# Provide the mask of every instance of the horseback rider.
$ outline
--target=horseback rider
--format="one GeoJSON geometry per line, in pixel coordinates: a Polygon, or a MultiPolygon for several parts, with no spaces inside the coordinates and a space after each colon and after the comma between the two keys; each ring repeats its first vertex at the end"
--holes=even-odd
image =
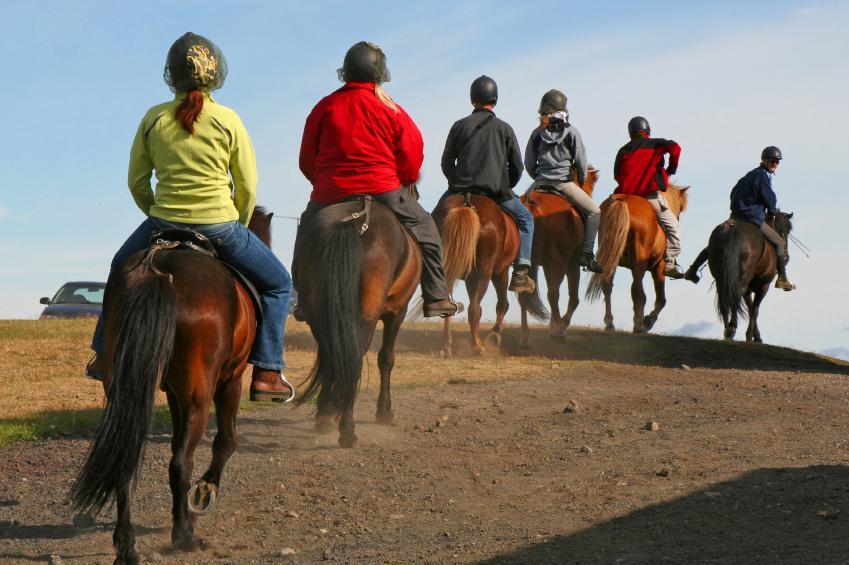
{"type": "Polygon", "coordinates": [[[514,265],[509,290],[521,293],[532,293],[536,287],[534,280],[530,277],[531,249],[533,238],[533,216],[511,189],[517,185],[523,170],[522,158],[514,131],[509,125],[495,116],[493,109],[498,99],[497,85],[492,78],[484,75],[471,82],[470,99],[474,109],[470,115],[454,123],[449,131],[441,161],[442,170],[449,183],[448,191],[443,195],[468,193],[483,194],[495,200],[516,222],[520,237],[520,250],[514,265]]]}
{"type": "MultiPolygon", "coordinates": [[[[730,198],[731,218],[752,223],[758,226],[766,239],[775,248],[777,277],[775,287],[787,291],[795,290],[797,286],[787,278],[786,270],[787,256],[785,241],[781,235],[765,221],[767,216],[775,216],[778,212],[777,198],[773,189],[773,178],[782,158],[781,150],[774,146],[768,146],[761,152],[761,164],[739,180],[732,190],[730,198]]],[[[686,272],[684,278],[698,284],[700,278],[698,271],[708,258],[708,248],[705,248],[686,272]]]]}
{"type": "MultiPolygon", "coordinates": [[[[168,52],[164,74],[165,82],[175,94],[174,100],[154,106],[145,114],[137,131],[130,154],[128,184],[135,203],[147,217],[116,253],[111,264],[110,277],[135,253],[148,247],[152,234],[171,228],[190,229],[207,237],[215,247],[220,258],[246,275],[261,294],[262,316],[248,361],[253,365],[251,400],[289,401],[294,395],[294,389],[283,376],[284,328],[291,292],[291,279],[286,269],[269,248],[247,228],[256,200],[257,172],[252,142],[238,115],[212,98],[210,92],[223,86],[227,73],[226,60],[218,47],[205,37],[190,32],[177,39],[168,52]],[[155,193],[151,186],[151,176],[155,170],[157,181],[155,193]]],[[[105,373],[103,319],[102,313],[98,320],[91,347],[96,353],[86,368],[86,376],[103,381],[105,373]]]]}
{"type": "Polygon", "coordinates": [[[552,187],[559,191],[581,214],[585,222],[585,235],[582,254],[579,260],[580,265],[592,272],[602,272],[602,268],[595,259],[593,251],[600,220],[600,209],[586,192],[579,187],[572,175],[572,168],[576,173],[578,182],[583,185],[586,179],[587,170],[586,151],[580,134],[576,128],[569,123],[566,95],[559,90],[553,89],[544,94],[539,105],[540,125],[531,134],[526,147],[524,165],[528,173],[534,180],[528,190],[533,190],[538,187],[552,187]]]}
{"type": "Polygon", "coordinates": [[[675,262],[680,252],[680,229],[678,220],[669,208],[664,193],[668,186],[668,176],[676,173],[681,149],[677,143],[671,140],[650,137],[650,124],[644,117],[637,116],[628,121],[628,131],[631,141],[622,147],[615,157],[614,176],[618,184],[614,194],[632,194],[646,198],[654,211],[667,239],[664,276],[675,279],[683,278],[683,274],[675,262]],[[667,153],[669,157],[669,164],[664,169],[664,157],[667,153]]]}
{"type": "Polygon", "coordinates": [[[313,186],[309,203],[300,221],[304,223],[322,207],[356,195],[367,195],[389,208],[420,245],[423,257],[422,286],[424,316],[453,316],[460,308],[450,297],[443,271],[441,238],[433,219],[405,187],[413,184],[418,180],[423,159],[423,140],[419,129],[404,109],[392,100],[381,85],[390,80],[385,53],[376,45],[361,40],[348,50],[338,74],[343,86],[320,101],[312,110],[306,121],[300,151],[299,168],[313,186]]]}

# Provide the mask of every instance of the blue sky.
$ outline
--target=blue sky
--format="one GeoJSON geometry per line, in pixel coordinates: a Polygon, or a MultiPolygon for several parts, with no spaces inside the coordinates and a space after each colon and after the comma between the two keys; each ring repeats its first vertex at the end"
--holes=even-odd
{"type": "MultiPolygon", "coordinates": [[[[582,132],[591,162],[602,171],[595,198],[600,201],[613,190],[612,157],[626,140],[625,123],[636,113],[650,118],[655,135],[675,139],[684,147],[677,181],[691,186],[691,209],[682,216],[684,264],[703,247],[712,228],[727,216],[728,192],[739,177],[756,165],[761,148],[774,143],[786,154],[775,183],[782,209],[795,212],[795,234],[816,252],[810,260],[791,247],[790,275],[801,287],[796,293],[770,293],[762,307],[761,328],[766,341],[813,350],[846,350],[849,307],[841,297],[849,272],[845,251],[847,194],[845,179],[849,42],[844,31],[849,14],[848,2],[713,2],[694,7],[657,2],[621,2],[522,4],[511,2],[421,2],[416,4],[385,2],[142,2],[46,2],[5,5],[0,42],[4,63],[1,96],[6,133],[0,140],[3,176],[0,185],[0,318],[32,318],[39,313],[38,297],[52,294],[64,280],[105,279],[112,254],[142,218],[126,188],[127,158],[132,137],[145,109],[172,96],[161,78],[167,48],[188,29],[212,38],[224,51],[230,67],[228,81],[215,98],[239,112],[256,146],[260,177],[259,200],[276,212],[274,249],[286,263],[290,262],[295,223],[282,217],[298,215],[306,203],[310,188],[297,169],[297,155],[304,119],[315,102],[339,86],[335,72],[350,44],[366,38],[386,50],[393,79],[386,88],[423,129],[426,153],[421,185],[423,205],[430,209],[445,187],[438,161],[449,125],[468,112],[468,84],[483,72],[498,80],[501,98],[496,112],[513,126],[522,146],[535,124],[535,112],[541,94],[553,87],[567,92],[573,124],[582,132]]],[[[656,330],[717,338],[722,333],[713,310],[713,293],[707,280],[697,287],[680,281],[668,284],[668,303],[656,330]]],[[[630,328],[629,273],[619,270],[613,310],[619,327],[630,328]]],[[[581,304],[574,319],[577,324],[600,326],[603,306],[581,304]]],[[[518,319],[518,306],[513,300],[508,319],[518,319]]]]}

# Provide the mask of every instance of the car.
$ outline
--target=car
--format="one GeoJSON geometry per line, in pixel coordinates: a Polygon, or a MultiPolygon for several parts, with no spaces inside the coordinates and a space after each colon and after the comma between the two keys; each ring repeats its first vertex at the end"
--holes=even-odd
{"type": "Polygon", "coordinates": [[[53,298],[41,297],[40,303],[46,305],[39,318],[40,319],[96,317],[101,313],[106,282],[83,282],[68,282],[62,285],[53,298]]]}

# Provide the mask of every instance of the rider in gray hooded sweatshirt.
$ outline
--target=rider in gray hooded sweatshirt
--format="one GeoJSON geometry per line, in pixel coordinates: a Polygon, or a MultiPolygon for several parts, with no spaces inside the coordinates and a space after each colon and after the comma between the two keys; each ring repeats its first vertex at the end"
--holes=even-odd
{"type": "Polygon", "coordinates": [[[600,218],[600,209],[593,201],[574,181],[585,183],[587,170],[586,152],[580,133],[569,122],[566,107],[567,97],[559,90],[551,90],[542,97],[539,110],[541,125],[532,132],[526,148],[524,162],[525,168],[534,180],[529,190],[544,186],[554,187],[562,193],[566,198],[581,214],[585,221],[585,238],[580,264],[592,272],[601,272],[601,267],[595,260],[593,251],[600,218]],[[572,169],[574,167],[577,179],[573,178],[572,169]]]}

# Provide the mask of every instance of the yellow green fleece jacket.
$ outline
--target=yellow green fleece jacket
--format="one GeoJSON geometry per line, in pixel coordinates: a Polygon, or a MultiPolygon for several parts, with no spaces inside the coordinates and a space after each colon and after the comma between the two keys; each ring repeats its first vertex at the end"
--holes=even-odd
{"type": "Polygon", "coordinates": [[[128,177],[129,188],[137,205],[146,215],[177,222],[193,224],[212,224],[237,220],[247,226],[256,201],[257,174],[254,150],[251,140],[238,115],[232,110],[215,102],[209,94],[205,92],[202,111],[194,125],[195,133],[191,134],[184,129],[174,115],[185,95],[179,92],[174,100],[152,107],[143,118],[136,134],[131,150],[128,177]],[[157,180],[155,194],[151,186],[151,177],[155,170],[157,180]]]}

